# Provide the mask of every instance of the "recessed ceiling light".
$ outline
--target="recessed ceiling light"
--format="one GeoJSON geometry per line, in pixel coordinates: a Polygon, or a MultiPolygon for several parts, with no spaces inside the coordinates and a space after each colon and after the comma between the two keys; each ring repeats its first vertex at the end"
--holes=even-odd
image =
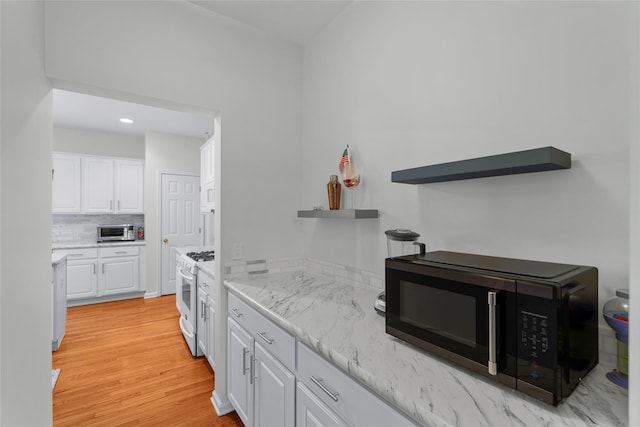
{"type": "Polygon", "coordinates": [[[127,124],[132,124],[133,122],[133,120],[128,118],[120,118],[120,122],[127,124]]]}

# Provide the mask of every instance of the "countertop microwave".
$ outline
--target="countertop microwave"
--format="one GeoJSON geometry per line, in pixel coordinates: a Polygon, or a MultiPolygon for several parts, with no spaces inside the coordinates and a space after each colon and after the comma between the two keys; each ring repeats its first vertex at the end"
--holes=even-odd
{"type": "Polygon", "coordinates": [[[593,267],[523,260],[441,251],[390,258],[385,260],[386,316],[386,332],[443,358],[547,403],[557,405],[575,389],[579,382],[598,362],[598,270],[593,267]]]}
{"type": "Polygon", "coordinates": [[[97,242],[124,241],[134,241],[136,238],[134,232],[134,224],[123,224],[119,225],[97,225],[97,242]]]}

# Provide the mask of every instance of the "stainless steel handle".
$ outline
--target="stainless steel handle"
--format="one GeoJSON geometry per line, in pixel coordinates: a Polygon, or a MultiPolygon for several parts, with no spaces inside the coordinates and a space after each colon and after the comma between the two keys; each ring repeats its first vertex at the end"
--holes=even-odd
{"type": "Polygon", "coordinates": [[[270,345],[273,343],[273,339],[271,339],[266,336],[266,332],[257,332],[257,335],[270,345]]]}
{"type": "Polygon", "coordinates": [[[253,384],[255,379],[255,375],[254,377],[255,371],[255,362],[256,360],[254,356],[252,354],[250,357],[250,384],[253,384]]]}
{"type": "Polygon", "coordinates": [[[248,352],[249,351],[245,348],[243,348],[243,376],[244,376],[247,370],[246,363],[246,355],[248,352]]]}
{"type": "Polygon", "coordinates": [[[496,318],[497,291],[488,291],[488,298],[489,311],[488,316],[488,349],[489,353],[488,362],[488,373],[491,375],[497,375],[497,355],[496,318]]]}
{"type": "Polygon", "coordinates": [[[121,206],[120,201],[121,200],[118,200],[117,207],[119,211],[120,209],[120,204],[121,206]]]}
{"type": "Polygon", "coordinates": [[[124,251],[116,251],[115,254],[125,254],[128,252],[124,251]]]}
{"type": "Polygon", "coordinates": [[[232,309],[231,312],[238,318],[240,318],[242,315],[242,313],[239,313],[237,309],[232,309]]]}
{"type": "Polygon", "coordinates": [[[96,274],[96,264],[94,261],[93,266],[93,274],[96,274]]]}
{"type": "Polygon", "coordinates": [[[102,274],[105,274],[105,265],[103,262],[102,267],[102,274]]]}
{"type": "Polygon", "coordinates": [[[108,209],[112,210],[113,208],[113,200],[110,200],[110,208],[108,209]]]}
{"type": "Polygon", "coordinates": [[[333,400],[338,403],[338,399],[339,393],[332,391],[329,389],[322,383],[323,379],[321,378],[316,378],[315,376],[311,376],[311,381],[315,384],[333,400]]]}
{"type": "Polygon", "coordinates": [[[203,301],[200,301],[200,317],[204,319],[204,315],[203,317],[204,311],[204,305],[203,301]]]}
{"type": "Polygon", "coordinates": [[[83,253],[70,253],[72,254],[67,254],[68,257],[80,257],[84,255],[83,253]]]}

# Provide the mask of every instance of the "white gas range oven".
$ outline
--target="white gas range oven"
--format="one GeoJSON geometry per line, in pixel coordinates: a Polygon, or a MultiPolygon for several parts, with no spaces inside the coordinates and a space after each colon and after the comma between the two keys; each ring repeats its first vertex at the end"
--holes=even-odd
{"type": "Polygon", "coordinates": [[[180,315],[179,324],[185,339],[193,356],[203,356],[202,352],[197,344],[197,326],[198,306],[197,301],[198,285],[197,281],[198,269],[198,262],[214,261],[214,250],[202,250],[196,249],[176,256],[176,304],[180,315]]]}

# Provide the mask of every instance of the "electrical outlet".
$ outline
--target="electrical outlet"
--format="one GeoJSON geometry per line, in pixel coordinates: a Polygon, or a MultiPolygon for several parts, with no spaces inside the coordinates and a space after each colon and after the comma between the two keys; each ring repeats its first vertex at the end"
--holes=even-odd
{"type": "Polygon", "coordinates": [[[241,260],[242,258],[242,244],[238,242],[232,244],[232,259],[235,260],[241,260]]]}

